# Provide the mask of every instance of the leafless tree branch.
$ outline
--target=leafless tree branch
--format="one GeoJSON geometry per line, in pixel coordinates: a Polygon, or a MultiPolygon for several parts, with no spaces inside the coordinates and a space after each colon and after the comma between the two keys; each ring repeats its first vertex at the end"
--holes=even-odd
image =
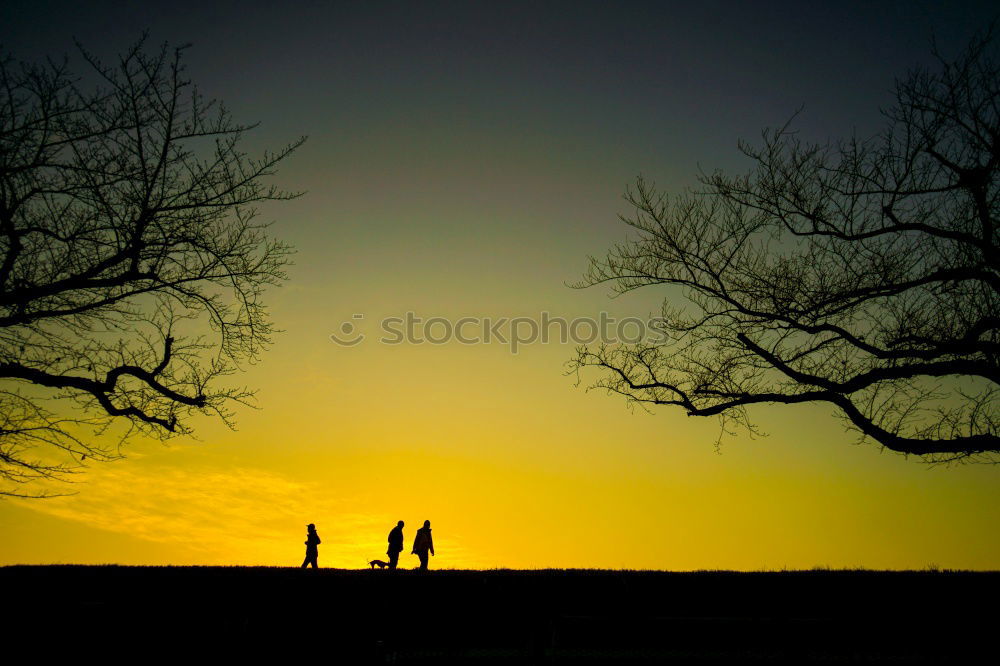
{"type": "Polygon", "coordinates": [[[687,298],[683,316],[665,316],[664,338],[640,345],[578,349],[573,368],[600,367],[606,372],[596,385],[637,403],[675,405],[691,415],[724,417],[751,427],[747,410],[751,404],[817,402],[831,404],[854,430],[890,449],[934,461],[975,457],[987,461],[1000,451],[1000,406],[995,399],[1000,381],[1000,250],[996,231],[1000,194],[1000,74],[996,59],[996,41],[991,30],[975,38],[957,60],[941,60],[939,71],[915,71],[897,84],[895,107],[886,112],[886,129],[871,139],[819,145],[802,142],[789,127],[764,132],[762,146],[740,145],[756,165],[746,175],[702,174],[703,189],[670,198],[642,179],[624,195],[634,212],[622,220],[638,231],[639,239],[616,246],[605,258],[594,259],[581,287],[609,283],[619,293],[658,285],[670,290],[665,311],[678,312],[678,294],[687,298]]]}
{"type": "MultiPolygon", "coordinates": [[[[263,290],[282,281],[292,248],[267,236],[267,224],[256,220],[256,204],[298,196],[263,182],[305,139],[253,158],[241,150],[242,139],[253,126],[237,124],[219,102],[205,100],[185,76],[181,48],[148,49],[144,38],[111,65],[80,48],[84,64],[101,83],[88,89],[71,73],[68,61],[28,65],[0,55],[0,385],[6,422],[0,427],[0,479],[19,484],[41,477],[59,477],[86,460],[104,460],[118,456],[90,439],[93,428],[124,419],[129,431],[163,438],[191,432],[186,419],[192,412],[211,412],[231,423],[230,405],[250,399],[250,391],[219,386],[219,380],[258,355],[270,341],[273,330],[262,301],[263,290]],[[57,452],[65,454],[61,463],[49,460],[57,452]]],[[[0,494],[25,492],[15,487],[0,490],[0,494]]]]}

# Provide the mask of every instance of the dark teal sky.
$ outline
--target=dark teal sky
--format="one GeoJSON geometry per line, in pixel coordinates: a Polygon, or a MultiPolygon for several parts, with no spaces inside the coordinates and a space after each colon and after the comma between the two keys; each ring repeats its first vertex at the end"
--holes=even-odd
{"type": "MultiPolygon", "coordinates": [[[[424,305],[456,312],[556,308],[587,312],[609,307],[602,292],[571,292],[564,286],[581,276],[588,254],[601,254],[626,232],[616,216],[625,211],[620,196],[640,173],[668,192],[696,184],[697,170],[742,170],[747,164],[735,148],[740,138],[755,142],[764,127],[781,125],[801,108],[795,126],[805,138],[824,139],[871,133],[880,127],[879,108],[890,104],[893,80],[915,64],[929,63],[932,38],[948,56],[993,18],[993,2],[769,3],[723,2],[288,3],[240,2],[13,2],[0,6],[0,43],[18,58],[33,59],[73,51],[74,37],[103,58],[112,58],[148,30],[151,43],[193,44],[184,57],[190,75],[206,96],[223,99],[238,121],[262,123],[247,139],[247,149],[275,148],[304,134],[310,139],[279,171],[277,183],[308,195],[262,212],[276,220],[275,233],[299,248],[289,285],[318,290],[340,318],[379,304],[394,312],[424,305]]],[[[656,296],[623,303],[645,313],[658,308],[656,296]]]]}
{"type": "Polygon", "coordinates": [[[338,160],[362,171],[373,157],[385,162],[385,143],[412,139],[411,150],[426,150],[426,144],[454,139],[473,149],[479,138],[517,136],[535,145],[549,141],[570,159],[592,165],[618,190],[637,173],[688,178],[696,168],[730,167],[737,138],[755,138],[762,127],[781,123],[802,106],[802,128],[816,135],[841,135],[855,126],[866,132],[875,126],[874,110],[886,101],[892,79],[917,62],[928,62],[930,38],[936,38],[945,52],[952,52],[996,13],[990,2],[766,3],[726,2],[335,3],[203,2],[28,2],[13,0],[0,9],[0,41],[12,54],[29,59],[72,50],[72,38],[110,57],[148,28],[152,42],[193,43],[187,58],[191,74],[207,94],[226,100],[240,118],[262,120],[261,143],[306,133],[312,137],[307,154],[338,160]]]}
{"type": "Polygon", "coordinates": [[[855,123],[868,126],[873,102],[880,102],[892,79],[914,63],[928,60],[928,42],[933,35],[948,53],[991,18],[993,2],[767,3],[721,2],[409,3],[323,3],[205,2],[127,3],[23,2],[15,0],[0,8],[0,40],[11,53],[28,58],[71,50],[73,36],[97,52],[112,55],[147,28],[154,42],[193,43],[188,58],[192,74],[205,90],[265,123],[264,132],[278,135],[306,133],[330,143],[374,128],[418,131],[429,124],[455,124],[461,130],[487,133],[512,127],[527,133],[570,133],[592,145],[616,146],[632,158],[632,171],[647,169],[666,163],[713,162],[718,153],[729,153],[736,137],[754,135],[761,126],[781,122],[802,105],[807,125],[836,132],[855,123]]]}

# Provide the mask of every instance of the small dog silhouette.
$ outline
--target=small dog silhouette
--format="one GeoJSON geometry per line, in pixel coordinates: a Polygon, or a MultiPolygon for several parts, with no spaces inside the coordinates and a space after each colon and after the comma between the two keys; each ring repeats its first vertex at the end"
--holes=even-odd
{"type": "Polygon", "coordinates": [[[388,566],[387,562],[380,560],[376,559],[369,562],[372,570],[377,566],[381,569],[383,569],[388,566]]]}

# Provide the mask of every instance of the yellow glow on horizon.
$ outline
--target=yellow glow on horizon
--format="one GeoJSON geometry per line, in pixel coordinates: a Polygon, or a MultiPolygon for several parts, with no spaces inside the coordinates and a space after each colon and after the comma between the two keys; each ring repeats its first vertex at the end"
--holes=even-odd
{"type": "Polygon", "coordinates": [[[0,550],[4,562],[62,562],[297,566],[302,561],[305,523],[315,523],[321,536],[320,565],[355,569],[384,556],[386,534],[399,518],[405,521],[407,545],[400,565],[415,566],[408,543],[423,520],[431,519],[438,552],[431,567],[738,569],[834,567],[907,568],[997,568],[1000,548],[990,467],[931,468],[865,447],[850,446],[840,425],[819,408],[761,409],[773,436],[758,441],[739,437],[713,451],[717,425],[669,411],[630,413],[618,400],[574,387],[574,379],[553,371],[571,350],[557,345],[530,347],[515,357],[497,346],[318,348],[313,355],[330,354],[326,362],[286,344],[250,376],[262,388],[262,410],[243,412],[238,433],[203,423],[204,443],[136,443],[128,460],[93,467],[71,497],[6,502],[0,514],[18,522],[17,550],[0,550]],[[89,536],[71,543],[65,540],[76,529],[89,536]]]}

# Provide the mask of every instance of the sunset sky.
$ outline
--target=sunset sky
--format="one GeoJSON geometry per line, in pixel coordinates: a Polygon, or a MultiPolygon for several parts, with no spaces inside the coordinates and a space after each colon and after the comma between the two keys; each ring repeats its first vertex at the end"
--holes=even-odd
{"type": "Polygon", "coordinates": [[[386,534],[398,519],[406,520],[404,567],[416,564],[408,546],[422,520],[431,519],[437,553],[431,567],[744,569],[825,567],[1000,569],[1000,468],[988,465],[932,466],[863,444],[825,406],[759,407],[751,415],[768,437],[726,436],[718,448],[719,423],[673,410],[631,411],[621,398],[586,390],[601,374],[566,375],[574,344],[475,344],[381,344],[378,322],[385,317],[522,317],[649,316],[666,295],[651,288],[611,300],[607,288],[571,289],[594,256],[627,237],[621,193],[641,174],[667,192],[694,186],[699,171],[747,169],[736,142],[757,141],[763,128],[782,125],[801,107],[795,125],[805,138],[821,140],[877,131],[895,79],[917,64],[930,64],[930,39],[951,55],[992,18],[993,3],[916,2],[836,3],[661,2],[470,3],[58,2],[7,0],[0,7],[0,46],[21,60],[72,52],[74,38],[106,58],[125,50],[148,28],[151,42],[188,43],[187,72],[206,96],[223,99],[237,121],[261,123],[246,141],[251,153],[309,136],[272,181],[304,196],[261,208],[275,235],[298,248],[287,281],[266,299],[279,333],[272,348],[237,380],[257,389],[259,410],[239,409],[237,432],[207,418],[195,423],[198,439],[134,442],[123,461],[90,467],[64,498],[0,501],[0,563],[68,563],[298,565],[307,522],[321,535],[320,566],[355,568],[384,555],[386,534]],[[346,321],[367,337],[354,347],[332,342],[346,321]]]}

